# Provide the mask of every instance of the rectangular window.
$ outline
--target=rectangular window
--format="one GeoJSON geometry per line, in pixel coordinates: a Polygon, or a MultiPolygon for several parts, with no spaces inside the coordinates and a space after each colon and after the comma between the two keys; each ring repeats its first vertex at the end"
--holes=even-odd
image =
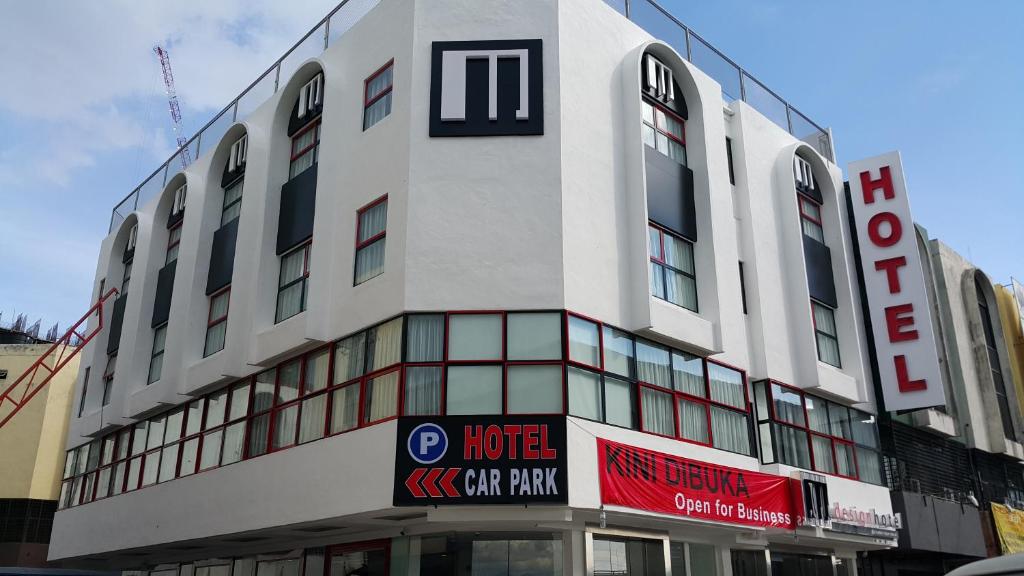
{"type": "Polygon", "coordinates": [[[220,226],[223,226],[239,217],[241,205],[243,188],[244,178],[238,178],[237,180],[224,189],[224,193],[220,226]]]}
{"type": "Polygon", "coordinates": [[[507,387],[506,412],[510,414],[563,414],[562,367],[558,364],[516,364],[508,366],[506,375],[507,387]]]}
{"type": "Polygon", "coordinates": [[[820,361],[836,367],[841,367],[841,363],[835,314],[833,309],[812,300],[811,303],[813,324],[815,332],[818,357],[820,361]]]}
{"type": "Polygon", "coordinates": [[[762,437],[762,460],[766,463],[779,463],[860,480],[881,485],[882,479],[877,431],[874,416],[808,394],[796,388],[766,380],[755,383],[759,427],[762,437]]]}
{"type": "Polygon", "coordinates": [[[801,194],[797,194],[798,199],[801,219],[801,223],[803,234],[821,243],[824,243],[824,238],[821,213],[821,205],[809,198],[801,194]]]}
{"type": "MultiPolygon", "coordinates": [[[[105,375],[103,379],[102,407],[104,407],[110,404],[112,394],[113,380],[113,373],[111,372],[109,378],[105,375]]],[[[116,355],[109,357],[108,359],[108,363],[112,362],[116,365],[116,355]]],[[[89,375],[87,371],[86,378],[89,375]]]]}
{"type": "Polygon", "coordinates": [[[281,264],[275,322],[280,322],[305,310],[307,305],[309,266],[311,243],[307,243],[281,256],[281,264]]]}
{"type": "Polygon", "coordinates": [[[148,383],[152,383],[157,381],[161,378],[166,336],[167,325],[166,323],[154,329],[153,341],[151,355],[148,378],[148,383]]]}
{"type": "Polygon", "coordinates": [[[503,409],[502,394],[502,370],[500,365],[469,365],[467,366],[449,366],[447,370],[446,383],[446,415],[456,415],[501,414],[503,409]]]}
{"type": "MultiPolygon", "coordinates": [[[[88,386],[90,373],[90,367],[86,367],[84,374],[81,396],[79,400],[78,417],[82,417],[85,407],[88,390],[88,386]]],[[[108,364],[111,362],[108,358],[108,364]]]]}
{"type": "Polygon", "coordinates": [[[355,257],[354,285],[358,285],[383,273],[384,267],[387,215],[387,195],[362,208],[357,213],[357,233],[355,257]]]}
{"type": "Polygon", "coordinates": [[[124,263],[124,268],[120,296],[125,296],[128,292],[128,288],[130,283],[131,275],[132,271],[133,259],[130,259],[124,263]]]}
{"type": "Polygon", "coordinates": [[[183,224],[180,222],[169,229],[168,235],[169,233],[165,261],[165,265],[177,260],[183,224]]]}
{"type": "Polygon", "coordinates": [[[734,164],[733,155],[732,142],[731,138],[726,137],[726,147],[727,157],[728,171],[730,184],[735,185],[734,164]]]}
{"type": "Polygon", "coordinates": [[[207,328],[204,349],[204,357],[209,356],[223,349],[225,344],[230,294],[230,286],[210,296],[207,328]]]}
{"type": "Polygon", "coordinates": [[[391,108],[393,81],[393,59],[372,75],[365,81],[364,90],[364,110],[363,127],[364,131],[382,120],[390,114],[391,108]]]}
{"type": "Polygon", "coordinates": [[[292,138],[289,172],[289,181],[317,163],[321,128],[321,121],[318,117],[314,122],[305,127],[292,138]]]}
{"type": "Polygon", "coordinates": [[[747,297],[746,290],[745,273],[743,261],[739,261],[739,271],[741,294],[741,298],[742,310],[745,315],[748,314],[747,297]]]}
{"type": "Polygon", "coordinates": [[[649,231],[651,290],[653,296],[696,312],[698,308],[693,247],[692,243],[660,228],[650,224],[649,231]]]}
{"type": "Polygon", "coordinates": [[[685,166],[687,162],[685,146],[684,123],[683,119],[661,106],[645,100],[642,103],[642,114],[643,118],[642,135],[645,144],[681,164],[685,166]]]}

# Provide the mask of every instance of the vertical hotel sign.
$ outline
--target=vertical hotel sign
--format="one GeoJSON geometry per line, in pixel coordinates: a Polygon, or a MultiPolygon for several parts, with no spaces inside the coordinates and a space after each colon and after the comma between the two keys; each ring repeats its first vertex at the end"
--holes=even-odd
{"type": "Polygon", "coordinates": [[[923,267],[920,257],[899,152],[892,152],[851,163],[848,168],[851,198],[861,258],[862,272],[874,337],[885,408],[891,411],[913,410],[945,404],[923,267]]]}

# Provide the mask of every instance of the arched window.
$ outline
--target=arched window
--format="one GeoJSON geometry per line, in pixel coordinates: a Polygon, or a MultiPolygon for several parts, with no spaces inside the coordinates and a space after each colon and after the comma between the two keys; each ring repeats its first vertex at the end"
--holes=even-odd
{"type": "Polygon", "coordinates": [[[647,176],[647,198],[649,222],[649,239],[651,295],[695,312],[698,308],[694,245],[697,238],[692,173],[686,166],[685,127],[687,112],[685,101],[671,69],[651,53],[644,53],[642,61],[641,83],[642,137],[645,147],[645,169],[647,176]]]}
{"type": "Polygon", "coordinates": [[[214,234],[206,292],[209,297],[209,303],[203,356],[206,357],[222,350],[225,345],[233,266],[237,233],[237,221],[240,215],[247,155],[247,134],[243,134],[231,144],[220,184],[223,189],[220,220],[220,227],[214,234]]]}
{"type": "Polygon", "coordinates": [[[803,243],[803,249],[811,299],[810,303],[818,360],[836,367],[841,367],[841,362],[836,315],[837,303],[834,277],[832,272],[830,251],[826,245],[823,212],[824,197],[814,176],[811,163],[797,154],[793,158],[793,170],[803,243]]]}
{"type": "Polygon", "coordinates": [[[314,217],[317,179],[317,166],[325,86],[323,70],[319,70],[300,86],[288,120],[287,134],[290,139],[288,181],[282,186],[278,225],[277,251],[280,261],[275,319],[277,323],[303,312],[307,309],[309,269],[314,217]]]}
{"type": "Polygon", "coordinates": [[[987,354],[989,361],[993,383],[1005,437],[1012,440],[1016,439],[1011,415],[1010,406],[1000,364],[989,304],[984,287],[980,278],[975,276],[975,287],[987,354]]]}

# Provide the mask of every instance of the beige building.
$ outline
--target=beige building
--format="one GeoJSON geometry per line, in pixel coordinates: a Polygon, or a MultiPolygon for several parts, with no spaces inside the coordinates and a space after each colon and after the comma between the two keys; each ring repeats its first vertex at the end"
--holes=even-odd
{"type": "MultiPolygon", "coordinates": [[[[63,446],[73,402],[72,391],[78,368],[77,355],[28,403],[0,429],[0,566],[40,566],[45,565],[53,517],[59,492],[64,460],[63,446]]],[[[5,390],[50,347],[49,343],[0,344],[0,391],[5,390]]],[[[3,337],[0,342],[11,340],[3,337]]]]}

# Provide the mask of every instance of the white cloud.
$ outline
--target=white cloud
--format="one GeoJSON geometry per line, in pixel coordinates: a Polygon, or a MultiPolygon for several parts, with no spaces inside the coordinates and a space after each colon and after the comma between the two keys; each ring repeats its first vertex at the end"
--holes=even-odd
{"type": "Polygon", "coordinates": [[[173,152],[174,145],[158,61],[151,48],[157,43],[169,48],[186,126],[201,126],[240,92],[333,7],[339,0],[221,0],[203,3],[141,2],[134,0],[96,0],[89,2],[37,0],[4,3],[0,27],[0,197],[6,201],[0,216],[0,260],[19,273],[0,285],[0,306],[44,317],[44,324],[73,321],[86,309],[98,248],[114,205],[173,152]]]}

